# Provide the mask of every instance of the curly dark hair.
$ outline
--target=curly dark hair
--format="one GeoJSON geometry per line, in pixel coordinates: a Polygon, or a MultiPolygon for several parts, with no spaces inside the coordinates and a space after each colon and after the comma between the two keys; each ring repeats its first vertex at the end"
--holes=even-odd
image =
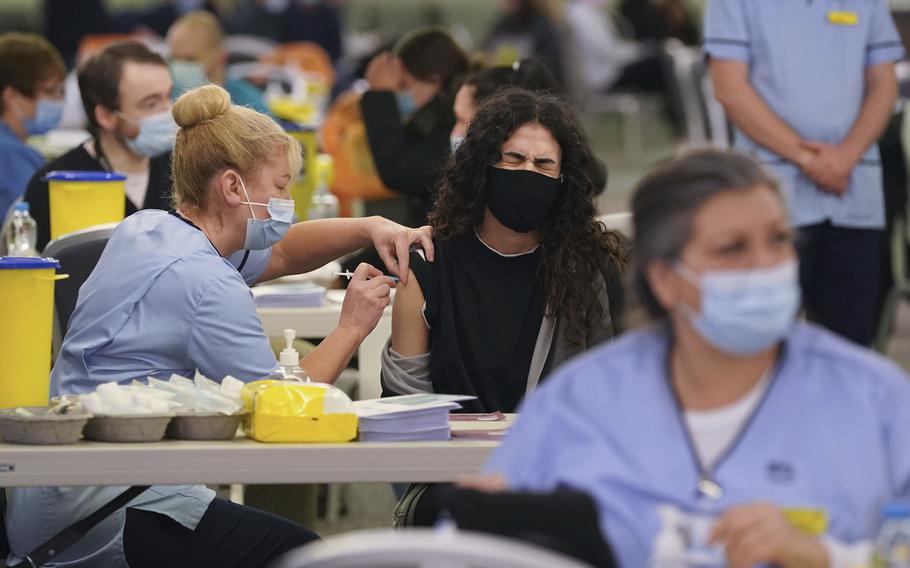
{"type": "Polygon", "coordinates": [[[471,232],[482,223],[485,207],[486,167],[500,162],[502,145],[522,126],[537,122],[549,131],[562,149],[562,180],[560,198],[537,232],[543,252],[540,270],[550,316],[560,318],[566,325],[566,337],[579,344],[603,314],[603,307],[592,292],[592,285],[599,276],[626,265],[620,236],[608,230],[595,219],[596,211],[594,200],[597,190],[594,180],[598,177],[596,161],[577,115],[571,107],[555,95],[538,93],[515,88],[501,90],[484,102],[471,122],[463,142],[444,167],[434,208],[428,216],[438,238],[443,239],[471,232]]]}

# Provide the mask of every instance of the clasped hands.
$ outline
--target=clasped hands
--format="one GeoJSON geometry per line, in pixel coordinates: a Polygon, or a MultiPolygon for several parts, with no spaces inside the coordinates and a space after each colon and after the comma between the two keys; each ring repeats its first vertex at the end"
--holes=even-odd
{"type": "Polygon", "coordinates": [[[849,185],[850,174],[860,159],[842,145],[837,145],[818,142],[803,142],[795,162],[810,179],[814,182],[824,191],[840,196],[844,195],[849,185]]]}

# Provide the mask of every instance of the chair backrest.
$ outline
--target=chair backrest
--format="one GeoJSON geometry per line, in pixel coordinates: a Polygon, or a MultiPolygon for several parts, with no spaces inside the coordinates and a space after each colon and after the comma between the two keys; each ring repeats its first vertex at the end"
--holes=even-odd
{"type": "Polygon", "coordinates": [[[597,217],[596,220],[604,224],[607,229],[617,232],[628,238],[632,238],[633,229],[631,212],[622,212],[620,213],[605,214],[597,217]]]}
{"type": "Polygon", "coordinates": [[[690,144],[697,145],[705,144],[707,140],[708,127],[703,110],[698,81],[700,77],[700,69],[704,64],[701,50],[684,45],[679,40],[671,39],[664,43],[664,48],[672,63],[672,80],[675,85],[675,92],[679,99],[680,108],[683,112],[686,136],[690,144]]]}
{"type": "Polygon", "coordinates": [[[62,273],[69,274],[69,279],[56,281],[54,298],[56,315],[61,337],[65,336],[69,321],[76,304],[79,289],[94,269],[110,237],[117,225],[115,222],[96,226],[64,235],[50,242],[43,252],[44,256],[57,259],[60,263],[62,273]]]}
{"type": "Polygon", "coordinates": [[[353,532],[331,537],[311,544],[288,554],[277,564],[277,568],[363,568],[443,566],[454,568],[589,568],[575,559],[515,540],[467,531],[418,528],[402,529],[378,529],[353,532]]]}

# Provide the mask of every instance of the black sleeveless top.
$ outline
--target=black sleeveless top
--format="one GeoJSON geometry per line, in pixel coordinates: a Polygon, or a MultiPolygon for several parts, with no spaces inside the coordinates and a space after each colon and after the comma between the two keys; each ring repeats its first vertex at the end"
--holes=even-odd
{"type": "Polygon", "coordinates": [[[535,251],[515,256],[504,256],[488,247],[473,233],[435,241],[435,262],[429,264],[417,253],[411,254],[411,267],[422,289],[426,302],[425,316],[429,325],[430,361],[430,378],[436,393],[475,395],[479,400],[462,403],[467,412],[514,412],[526,391],[528,374],[545,307],[545,298],[538,274],[542,253],[539,246],[535,251]]]}

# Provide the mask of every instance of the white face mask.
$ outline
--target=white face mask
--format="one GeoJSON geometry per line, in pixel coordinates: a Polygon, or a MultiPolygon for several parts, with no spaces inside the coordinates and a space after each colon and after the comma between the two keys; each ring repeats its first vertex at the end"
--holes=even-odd
{"type": "Polygon", "coordinates": [[[294,211],[294,200],[288,199],[270,198],[268,204],[253,202],[251,201],[243,180],[239,178],[243,190],[247,200],[240,203],[249,205],[251,216],[247,222],[244,248],[250,250],[261,250],[268,249],[282,239],[289,230],[293,221],[294,211]],[[252,206],[266,207],[271,218],[263,219],[257,219],[252,206]]]}

